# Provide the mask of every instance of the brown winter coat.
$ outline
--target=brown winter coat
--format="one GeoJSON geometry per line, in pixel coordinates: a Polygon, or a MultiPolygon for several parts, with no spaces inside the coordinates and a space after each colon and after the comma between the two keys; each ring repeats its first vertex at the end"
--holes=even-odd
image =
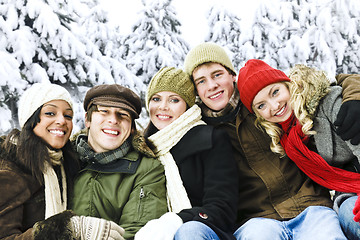
{"type": "MultiPolygon", "coordinates": [[[[0,148],[0,235],[0,239],[5,240],[20,240],[24,239],[28,240],[47,239],[65,239],[69,237],[69,231],[66,231],[68,226],[69,220],[72,215],[70,212],[64,212],[58,216],[42,221],[45,217],[45,199],[44,186],[40,185],[38,181],[30,174],[28,170],[23,168],[17,161],[15,153],[9,154],[5,154],[3,149],[0,148]],[[48,231],[40,231],[45,225],[48,231]],[[35,222],[38,224],[34,227],[35,222]]],[[[4,138],[0,137],[0,147],[4,138]]]]}
{"type": "Polygon", "coordinates": [[[236,121],[218,124],[216,127],[226,129],[231,138],[232,143],[235,156],[238,162],[240,174],[239,200],[238,209],[238,216],[237,220],[238,224],[242,224],[250,218],[261,217],[283,220],[294,218],[308,206],[318,205],[331,207],[332,205],[328,190],[315,183],[302,173],[298,167],[287,157],[281,158],[270,150],[270,139],[268,135],[256,128],[254,124],[255,116],[248,111],[242,104],[235,120],[236,121]]]}

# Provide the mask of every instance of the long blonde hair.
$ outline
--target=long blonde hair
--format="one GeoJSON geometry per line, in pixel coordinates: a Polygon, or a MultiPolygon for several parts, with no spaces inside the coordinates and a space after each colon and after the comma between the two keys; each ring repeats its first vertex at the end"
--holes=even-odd
{"type": "MultiPolygon", "coordinates": [[[[320,101],[330,90],[330,81],[325,72],[300,64],[294,66],[290,71],[289,77],[292,82],[283,82],[288,88],[290,92],[290,105],[292,108],[295,116],[302,126],[302,130],[305,135],[310,136],[317,133],[313,130],[313,118],[320,101]]],[[[257,127],[263,130],[270,136],[271,140],[270,149],[274,152],[285,156],[285,149],[281,146],[280,141],[283,131],[279,124],[267,121],[259,115],[255,108],[253,109],[257,117],[255,123],[257,127]]]]}

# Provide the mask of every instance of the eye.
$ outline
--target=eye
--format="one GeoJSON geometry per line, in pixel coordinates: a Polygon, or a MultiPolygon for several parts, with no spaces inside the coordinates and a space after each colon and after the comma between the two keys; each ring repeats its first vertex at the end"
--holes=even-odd
{"type": "Polygon", "coordinates": [[[55,113],[50,111],[46,112],[45,111],[45,115],[50,116],[55,116],[55,113]]]}
{"type": "Polygon", "coordinates": [[[160,100],[160,98],[158,97],[153,97],[152,96],[151,101],[159,102],[160,100]]]}
{"type": "Polygon", "coordinates": [[[118,113],[118,115],[122,118],[130,118],[130,116],[128,114],[124,113],[118,113]]]}
{"type": "Polygon", "coordinates": [[[272,94],[274,96],[276,96],[278,94],[279,90],[280,89],[275,89],[272,94]]]}
{"type": "Polygon", "coordinates": [[[265,104],[261,103],[263,104],[259,104],[257,107],[258,110],[261,110],[265,108],[265,104]]]}
{"type": "Polygon", "coordinates": [[[201,79],[203,80],[200,80],[196,81],[196,85],[199,85],[205,83],[205,80],[201,79]]]}
{"type": "Polygon", "coordinates": [[[70,120],[74,119],[73,118],[73,117],[74,116],[65,114],[64,117],[70,120]]]}
{"type": "Polygon", "coordinates": [[[216,73],[214,76],[214,78],[218,78],[222,76],[222,73],[216,73]]]}
{"type": "Polygon", "coordinates": [[[178,103],[180,100],[176,98],[173,98],[169,100],[171,101],[169,102],[174,103],[178,103]]]}

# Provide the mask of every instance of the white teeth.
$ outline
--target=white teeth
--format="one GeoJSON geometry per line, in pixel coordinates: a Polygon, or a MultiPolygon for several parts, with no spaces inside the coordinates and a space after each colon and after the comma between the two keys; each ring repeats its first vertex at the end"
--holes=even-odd
{"type": "Polygon", "coordinates": [[[210,99],[216,98],[217,97],[223,93],[221,92],[219,92],[219,93],[210,97],[210,99]]]}
{"type": "Polygon", "coordinates": [[[49,130],[50,133],[58,135],[63,135],[66,133],[64,131],[56,130],[49,130]]]}
{"type": "Polygon", "coordinates": [[[105,130],[106,129],[102,130],[106,133],[116,135],[118,135],[118,131],[110,130],[107,129],[105,130]]]}
{"type": "Polygon", "coordinates": [[[170,118],[170,116],[158,115],[158,118],[161,119],[165,120],[170,118]]]}
{"type": "Polygon", "coordinates": [[[275,116],[281,115],[285,110],[285,105],[280,111],[275,114],[275,116]]]}

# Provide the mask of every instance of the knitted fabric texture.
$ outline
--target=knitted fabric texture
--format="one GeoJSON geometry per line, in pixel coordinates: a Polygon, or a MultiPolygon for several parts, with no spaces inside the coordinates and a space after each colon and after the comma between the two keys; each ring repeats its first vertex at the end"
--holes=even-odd
{"type": "Polygon", "coordinates": [[[190,50],[185,59],[184,64],[184,71],[191,76],[195,68],[204,63],[210,63],[208,62],[218,63],[226,67],[232,71],[235,76],[236,72],[232,63],[229,57],[224,49],[220,46],[214,43],[206,42],[201,44],[190,50]]]}
{"type": "Polygon", "coordinates": [[[164,166],[165,171],[168,200],[168,206],[170,211],[177,213],[184,209],[191,208],[191,204],[186,191],[183,185],[180,174],[174,159],[170,152],[171,148],[177,144],[190,129],[198,125],[206,125],[201,119],[201,109],[196,105],[194,105],[173,122],[161,130],[150,136],[149,139],[154,145],[156,149],[155,153],[159,160],[164,166]]]}
{"type": "Polygon", "coordinates": [[[287,77],[285,73],[277,69],[271,67],[262,60],[255,59],[251,59],[246,62],[244,67],[241,68],[239,72],[237,84],[240,95],[240,99],[248,110],[253,113],[252,107],[252,102],[255,97],[260,90],[269,85],[275,83],[285,81],[290,81],[290,78],[287,77]]]}
{"type": "Polygon", "coordinates": [[[146,104],[147,110],[151,97],[156,93],[164,91],[168,91],[176,93],[187,103],[188,107],[192,107],[195,103],[195,98],[196,98],[194,86],[191,80],[189,75],[184,72],[180,69],[177,69],[173,67],[164,67],[156,73],[149,84],[147,91],[146,98],[146,104]]]}
{"type": "Polygon", "coordinates": [[[36,110],[44,104],[50,101],[55,100],[63,100],[69,103],[70,107],[73,108],[73,104],[69,92],[63,87],[59,85],[48,83],[35,83],[28,89],[24,92],[19,101],[18,110],[18,118],[20,127],[22,128],[28,119],[33,115],[36,110]]]}
{"type": "Polygon", "coordinates": [[[45,164],[44,174],[45,196],[45,219],[46,219],[54,215],[64,211],[67,209],[67,189],[66,176],[65,171],[63,165],[63,158],[62,151],[57,151],[49,150],[50,158],[51,158],[52,166],[51,164],[46,161],[45,164]],[[61,170],[62,192],[61,192],[57,176],[54,170],[52,165],[59,165],[61,170]]]}
{"type": "Polygon", "coordinates": [[[281,125],[285,133],[281,139],[281,144],[284,148],[286,153],[291,160],[295,162],[298,167],[308,176],[314,181],[323,186],[329,189],[342,192],[355,193],[360,193],[360,174],[348,171],[335,167],[331,166],[318,154],[308,149],[305,144],[309,138],[304,135],[301,129],[301,125],[299,122],[294,126],[285,122],[281,124],[281,125]]]}

